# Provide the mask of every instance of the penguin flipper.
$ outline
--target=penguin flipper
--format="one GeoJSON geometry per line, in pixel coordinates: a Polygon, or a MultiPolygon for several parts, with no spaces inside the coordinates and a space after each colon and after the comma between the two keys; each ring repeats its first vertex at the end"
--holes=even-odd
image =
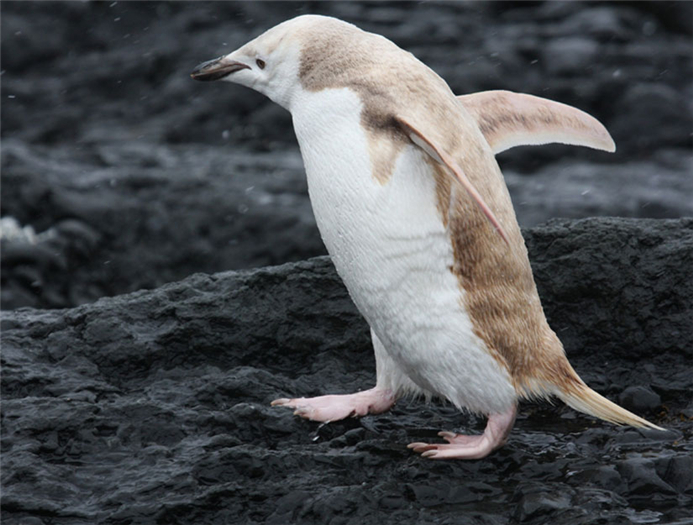
{"type": "Polygon", "coordinates": [[[581,146],[612,152],[616,149],[614,142],[607,130],[597,119],[582,111],[567,105],[539,97],[502,90],[475,93],[456,97],[477,122],[481,131],[495,154],[517,146],[556,143],[581,146]]]}
{"type": "Polygon", "coordinates": [[[460,165],[431,139],[402,117],[394,116],[395,121],[414,144],[419,147],[435,161],[445,166],[454,174],[457,179],[476,202],[481,210],[508,245],[510,244],[507,235],[492,211],[488,206],[467,177],[460,165]]]}

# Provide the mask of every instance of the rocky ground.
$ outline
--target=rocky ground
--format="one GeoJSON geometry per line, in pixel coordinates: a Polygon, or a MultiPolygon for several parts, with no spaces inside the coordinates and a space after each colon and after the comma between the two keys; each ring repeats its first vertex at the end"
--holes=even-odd
{"type": "Polygon", "coordinates": [[[317,524],[422,523],[693,523],[692,338],[693,285],[689,264],[693,257],[693,219],[667,220],[590,219],[552,222],[525,232],[544,306],[575,367],[593,387],[666,428],[668,432],[620,428],[590,419],[563,406],[524,404],[507,446],[487,459],[467,462],[426,460],[405,448],[410,441],[436,440],[439,429],[479,432],[484,422],[439,403],[403,402],[387,414],[320,425],[294,417],[289,410],[268,405],[276,397],[350,392],[372,386],[375,369],[367,330],[327,257],[263,269],[195,275],[157,289],[108,298],[75,309],[42,311],[23,309],[3,314],[3,523],[91,524],[160,523],[313,523],[317,524]]]}
{"type": "Polygon", "coordinates": [[[693,4],[686,2],[450,2],[446,3],[74,2],[2,2],[2,223],[2,521],[10,524],[289,523],[672,523],[693,524],[692,356],[693,236],[693,216],[693,4]],[[561,406],[525,403],[508,446],[484,461],[443,463],[423,460],[405,449],[409,441],[434,440],[437,430],[481,431],[484,422],[438,403],[402,402],[389,414],[319,426],[267,405],[274,397],[355,391],[373,384],[374,366],[367,331],[330,264],[324,253],[310,208],[302,165],[288,114],[256,94],[235,85],[193,83],[187,74],[200,62],[228,52],[281,20],[306,12],[334,15],[389,37],[437,70],[458,94],[502,88],[551,98],[589,111],[607,126],[619,147],[615,154],[558,146],[514,149],[499,156],[525,235],[546,312],[579,373],[597,390],[670,430],[667,434],[618,428],[589,419],[561,406]]]}

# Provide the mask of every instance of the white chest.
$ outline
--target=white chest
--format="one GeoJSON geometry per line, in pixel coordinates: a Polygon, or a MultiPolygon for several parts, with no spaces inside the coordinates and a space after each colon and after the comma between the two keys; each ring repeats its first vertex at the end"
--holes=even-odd
{"type": "MultiPolygon", "coordinates": [[[[338,270],[358,305],[369,320],[379,314],[370,311],[372,306],[382,307],[382,301],[403,290],[412,291],[427,276],[432,277],[438,267],[442,269],[452,262],[452,254],[446,231],[435,205],[435,184],[418,148],[410,146],[401,151],[389,182],[382,184],[373,175],[366,134],[360,124],[361,103],[357,95],[346,89],[309,93],[310,103],[302,105],[302,110],[293,114],[295,127],[306,169],[310,197],[320,232],[338,270]]],[[[421,289],[422,295],[430,294],[431,288],[421,289]]]]}
{"type": "Polygon", "coordinates": [[[480,410],[469,398],[477,394],[460,392],[452,396],[446,389],[460,390],[458,386],[451,386],[480,368],[489,369],[483,380],[508,382],[506,372],[498,367],[473,331],[470,319],[463,307],[462,291],[456,278],[449,270],[453,262],[452,245],[436,205],[435,182],[420,150],[412,145],[404,147],[396,160],[392,176],[384,185],[373,176],[367,136],[360,124],[361,102],[356,94],[346,89],[304,93],[300,104],[295,104],[292,110],[293,121],[306,169],[310,198],[321,235],[337,269],[357,306],[392,356],[412,379],[422,387],[442,395],[456,403],[480,410]]]}

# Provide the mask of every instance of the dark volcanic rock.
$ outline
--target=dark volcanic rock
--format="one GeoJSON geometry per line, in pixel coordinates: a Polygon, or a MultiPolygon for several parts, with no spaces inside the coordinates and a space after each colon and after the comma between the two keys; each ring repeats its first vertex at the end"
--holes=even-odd
{"type": "Polygon", "coordinates": [[[325,253],[310,207],[300,154],[294,150],[256,154],[199,146],[155,147],[134,142],[103,144],[95,147],[50,149],[7,140],[2,153],[4,213],[43,232],[50,230],[49,240],[35,245],[3,239],[2,305],[4,310],[24,306],[57,308],[86,303],[102,297],[157,286],[183,278],[195,272],[263,266],[301,260],[325,253]],[[17,251],[32,256],[11,256],[17,251]],[[46,256],[57,262],[48,265],[46,256]]]}
{"type": "Polygon", "coordinates": [[[104,299],[75,309],[46,311],[24,309],[2,313],[2,443],[3,523],[106,524],[137,523],[426,523],[691,523],[693,498],[691,413],[693,316],[693,220],[593,219],[555,222],[524,232],[548,318],[563,341],[574,366],[590,384],[612,398],[641,387],[661,397],[661,409],[647,417],[672,430],[667,433],[620,428],[588,418],[562,406],[525,404],[508,444],[485,460],[438,462],[423,459],[404,448],[409,441],[434,440],[439,429],[481,430],[481,418],[464,416],[445,405],[403,402],[386,415],[319,425],[295,418],[288,410],[269,407],[271,399],[288,394],[342,393],[370,387],[375,377],[367,326],[358,314],[327,257],[252,271],[199,274],[155,290],[104,299]]]}
{"type": "Polygon", "coordinates": [[[661,407],[661,397],[650,388],[639,386],[631,386],[624,390],[619,397],[619,404],[629,410],[641,413],[651,413],[661,407]]]}

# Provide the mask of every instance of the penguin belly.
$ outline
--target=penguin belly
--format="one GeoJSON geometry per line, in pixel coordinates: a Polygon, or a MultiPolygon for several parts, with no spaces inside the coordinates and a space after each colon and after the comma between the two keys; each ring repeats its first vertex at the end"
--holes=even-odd
{"type": "Polygon", "coordinates": [[[361,101],[356,93],[345,88],[303,93],[301,103],[292,108],[294,126],[306,169],[310,199],[320,233],[335,266],[357,307],[382,343],[390,357],[417,386],[450,401],[458,407],[485,414],[504,412],[516,403],[516,394],[507,368],[494,359],[483,341],[475,334],[471,319],[464,306],[464,291],[450,270],[454,263],[452,243],[436,204],[436,188],[431,166],[417,147],[409,144],[398,151],[391,176],[383,183],[374,176],[367,135],[361,125],[361,101]]]}

